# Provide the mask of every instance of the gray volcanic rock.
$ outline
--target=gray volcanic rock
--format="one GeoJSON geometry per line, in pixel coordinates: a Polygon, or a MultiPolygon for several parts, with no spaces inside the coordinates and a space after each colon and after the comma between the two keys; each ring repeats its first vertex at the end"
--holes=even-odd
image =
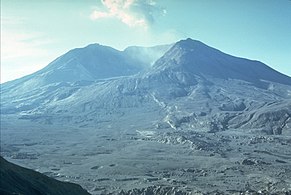
{"type": "Polygon", "coordinates": [[[290,135],[291,123],[291,101],[289,100],[290,101],[280,102],[272,102],[254,111],[244,113],[237,117],[236,117],[229,122],[233,124],[233,128],[256,129],[260,129],[264,132],[268,134],[279,134],[290,135]]]}
{"type": "MultiPolygon", "coordinates": [[[[197,194],[202,195],[215,194],[219,195],[220,194],[233,194],[248,195],[252,194],[253,195],[266,194],[270,194],[270,192],[266,190],[259,191],[249,190],[239,191],[241,190],[236,191],[234,190],[227,193],[226,193],[223,191],[217,189],[206,193],[204,193],[198,190],[194,191],[185,191],[179,190],[174,187],[168,187],[154,186],[150,186],[150,187],[139,189],[133,189],[126,192],[122,191],[116,194],[121,195],[163,195],[167,194],[182,195],[193,195],[197,194]]],[[[282,191],[278,191],[271,194],[274,194],[283,195],[290,194],[291,191],[290,190],[289,190],[282,191]]]]}
{"type": "Polygon", "coordinates": [[[177,189],[174,187],[170,187],[154,186],[150,186],[150,187],[139,189],[133,189],[126,192],[122,191],[119,192],[118,195],[139,195],[143,194],[152,195],[163,195],[167,194],[184,195],[191,195],[191,192],[187,192],[177,189]]]}
{"type": "MultiPolygon", "coordinates": [[[[126,120],[119,117],[124,116],[128,119],[131,113],[139,113],[147,118],[149,113],[156,120],[153,127],[215,132],[231,129],[243,129],[249,132],[258,132],[270,134],[290,134],[290,118],[291,78],[273,70],[263,63],[235,57],[225,54],[198,41],[187,39],[178,42],[173,46],[149,68],[135,75],[124,77],[106,78],[121,75],[132,74],[138,69],[123,67],[138,67],[131,64],[132,60],[126,61],[121,53],[111,48],[91,44],[88,48],[73,50],[39,72],[54,72],[71,67],[70,63],[77,64],[66,59],[76,59],[66,56],[79,56],[76,60],[89,62],[84,66],[91,75],[86,81],[51,83],[28,91],[24,84],[16,85],[12,88],[10,83],[3,84],[2,94],[2,114],[14,114],[22,112],[20,118],[49,123],[75,123],[88,126],[94,125],[96,121],[117,120],[126,120]],[[94,63],[104,62],[105,66],[95,67],[94,63]],[[63,60],[69,63],[56,63],[63,60]],[[89,81],[99,78],[99,80],[89,81]]],[[[44,79],[48,77],[39,73],[30,76],[32,80],[39,78],[44,79]]],[[[129,48],[125,53],[129,54],[132,49],[142,54],[143,49],[129,48]]],[[[153,121],[144,121],[140,123],[150,125],[153,121]]],[[[133,115],[130,121],[135,120],[133,115]]],[[[78,80],[84,74],[80,74],[78,80]]]]}
{"type": "Polygon", "coordinates": [[[282,74],[272,69],[264,64],[260,62],[236,57],[226,54],[216,49],[210,47],[202,43],[202,42],[190,39],[177,42],[162,58],[157,61],[153,67],[152,72],[163,71],[167,69],[171,69],[173,71],[178,71],[184,73],[192,74],[200,76],[210,76],[215,78],[224,79],[234,79],[246,81],[251,83],[259,87],[265,87],[266,85],[263,81],[269,81],[273,82],[287,85],[291,85],[290,77],[282,74]]]}
{"type": "Polygon", "coordinates": [[[43,194],[62,195],[66,194],[77,195],[89,195],[89,193],[76,184],[66,182],[62,182],[48,177],[32,170],[24,168],[8,162],[4,158],[0,156],[0,163],[1,167],[0,172],[0,190],[1,194],[23,194],[36,195],[43,194]]]}
{"type": "Polygon", "coordinates": [[[157,103],[164,107],[167,114],[164,121],[169,124],[172,128],[203,129],[214,132],[224,130],[231,128],[240,129],[258,129],[269,134],[280,134],[285,133],[289,134],[289,127],[291,84],[291,78],[280,73],[259,62],[238,58],[225,54],[198,41],[188,39],[176,43],[168,52],[154,64],[152,69],[142,75],[142,79],[140,86],[150,91],[157,103]]]}
{"type": "MultiPolygon", "coordinates": [[[[260,62],[235,57],[225,54],[198,41],[187,39],[178,42],[153,64],[144,64],[151,63],[152,58],[144,60],[137,55],[148,56],[148,48],[130,48],[125,51],[126,63],[110,64],[115,67],[121,67],[131,61],[139,61],[133,67],[142,67],[136,72],[129,73],[124,70],[112,71],[120,76],[106,74],[111,71],[104,68],[98,77],[85,80],[80,80],[81,76],[72,81],[61,79],[32,87],[27,82],[32,80],[42,83],[42,77],[33,75],[26,82],[25,78],[1,85],[1,134],[4,138],[2,154],[33,167],[38,166],[43,172],[47,172],[60,179],[68,178],[74,182],[79,183],[93,194],[187,194],[191,193],[212,194],[231,194],[266,193],[282,194],[290,192],[290,148],[291,122],[290,118],[291,108],[291,78],[277,72],[260,62]]],[[[60,71],[52,65],[43,70],[60,71]]],[[[90,54],[84,56],[84,61],[91,58],[90,54]]],[[[94,66],[85,67],[94,72],[94,66]]],[[[67,69],[66,63],[60,63],[67,69]]]]}

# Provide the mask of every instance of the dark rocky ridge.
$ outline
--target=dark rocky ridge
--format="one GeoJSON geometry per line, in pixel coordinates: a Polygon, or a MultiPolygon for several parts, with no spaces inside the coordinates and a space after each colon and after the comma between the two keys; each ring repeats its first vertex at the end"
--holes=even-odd
{"type": "Polygon", "coordinates": [[[79,185],[71,183],[58,181],[54,179],[48,177],[32,170],[24,168],[14,164],[10,163],[0,156],[0,163],[1,167],[0,172],[0,190],[1,194],[9,194],[38,195],[42,194],[61,195],[67,194],[76,195],[90,195],[86,190],[82,189],[79,185]]]}

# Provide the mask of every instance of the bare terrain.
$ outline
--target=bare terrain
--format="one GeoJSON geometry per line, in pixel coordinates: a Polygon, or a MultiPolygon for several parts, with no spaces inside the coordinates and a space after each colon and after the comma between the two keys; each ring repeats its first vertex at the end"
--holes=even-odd
{"type": "Polygon", "coordinates": [[[276,71],[261,62],[231,56],[197,41],[186,39],[171,45],[148,48],[133,47],[121,52],[105,46],[93,45],[71,51],[52,62],[45,68],[31,75],[1,85],[1,155],[14,163],[33,169],[59,180],[77,183],[93,194],[255,194],[291,194],[291,78],[276,71]],[[151,58],[145,57],[150,53],[157,53],[151,58]],[[72,70],[78,76],[67,75],[72,70]]]}
{"type": "MultiPolygon", "coordinates": [[[[291,137],[268,135],[254,135],[230,130],[226,132],[210,133],[187,131],[171,131],[144,129],[137,130],[133,127],[126,129],[117,129],[109,124],[97,126],[93,129],[79,129],[56,126],[37,126],[33,124],[21,122],[21,128],[16,128],[4,123],[1,130],[2,142],[2,148],[1,155],[15,163],[38,171],[59,180],[78,183],[92,194],[103,194],[129,192],[133,193],[134,189],[155,190],[167,189],[184,194],[204,194],[218,192],[226,194],[233,194],[247,191],[252,192],[261,192],[276,193],[291,192],[291,137]]],[[[142,192],[136,190],[136,194],[142,192]]]]}

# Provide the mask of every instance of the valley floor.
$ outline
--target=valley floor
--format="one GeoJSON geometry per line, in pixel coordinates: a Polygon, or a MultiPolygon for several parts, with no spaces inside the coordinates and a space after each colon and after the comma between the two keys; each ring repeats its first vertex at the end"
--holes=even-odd
{"type": "Polygon", "coordinates": [[[137,129],[133,126],[127,129],[105,122],[93,128],[80,128],[45,125],[40,125],[23,120],[13,120],[4,117],[1,123],[1,155],[12,162],[38,171],[56,179],[78,183],[92,194],[121,194],[125,193],[138,194],[145,191],[160,192],[175,192],[179,194],[211,194],[215,193],[232,194],[243,192],[282,193],[291,193],[291,136],[274,136],[247,134],[232,130],[216,133],[210,133],[191,131],[157,130],[147,129],[137,129]]]}

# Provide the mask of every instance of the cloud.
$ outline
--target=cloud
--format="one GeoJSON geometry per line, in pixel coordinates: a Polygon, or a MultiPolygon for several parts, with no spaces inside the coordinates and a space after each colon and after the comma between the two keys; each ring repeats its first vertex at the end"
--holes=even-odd
{"type": "Polygon", "coordinates": [[[23,30],[22,26],[26,25],[26,19],[22,18],[15,18],[8,17],[1,19],[2,24],[1,37],[1,59],[5,59],[4,60],[12,58],[24,57],[39,56],[43,56],[47,54],[47,53],[44,49],[40,49],[44,46],[52,42],[52,40],[47,38],[43,33],[33,31],[29,31],[23,30]]]}
{"type": "Polygon", "coordinates": [[[51,59],[53,54],[44,47],[53,42],[53,41],[42,33],[33,31],[27,31],[23,30],[22,26],[26,24],[26,20],[22,18],[9,18],[1,18],[2,25],[1,34],[1,78],[0,83],[5,82],[14,79],[18,77],[23,76],[36,71],[46,65],[48,59],[51,59]]]}
{"type": "Polygon", "coordinates": [[[155,1],[153,0],[101,0],[101,1],[103,5],[107,10],[106,11],[94,10],[91,14],[90,18],[93,20],[96,20],[104,18],[115,18],[119,20],[130,27],[140,27],[147,28],[148,26],[154,22],[155,15],[160,14],[162,15],[166,14],[166,10],[159,7],[155,1]]]}

